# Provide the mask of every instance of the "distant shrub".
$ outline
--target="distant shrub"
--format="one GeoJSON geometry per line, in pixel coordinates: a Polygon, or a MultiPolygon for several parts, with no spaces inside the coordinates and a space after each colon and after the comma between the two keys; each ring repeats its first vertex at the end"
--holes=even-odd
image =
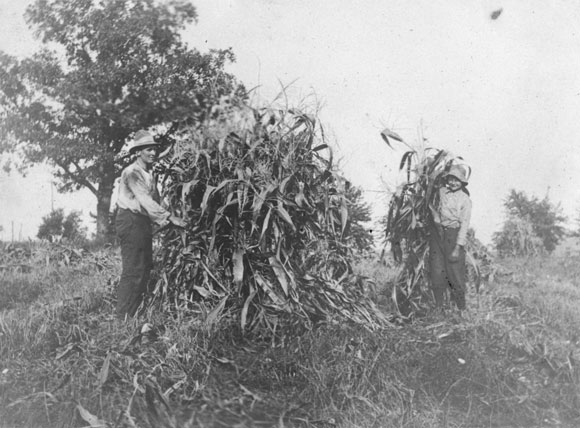
{"type": "Polygon", "coordinates": [[[512,189],[504,202],[504,206],[507,213],[507,218],[501,230],[493,235],[493,241],[497,250],[500,255],[525,256],[535,255],[544,252],[552,252],[565,234],[565,230],[562,224],[565,220],[560,207],[552,203],[547,196],[541,200],[535,197],[528,197],[524,192],[516,191],[512,189]]]}
{"type": "Polygon", "coordinates": [[[71,211],[66,217],[63,209],[59,208],[51,211],[48,215],[44,216],[38,230],[37,237],[40,239],[45,239],[51,242],[64,238],[70,241],[78,242],[82,243],[86,241],[86,229],[82,224],[79,211],[71,211]]]}
{"type": "Polygon", "coordinates": [[[542,254],[545,250],[544,245],[541,239],[534,232],[532,223],[528,220],[514,216],[510,216],[505,222],[501,231],[494,234],[493,239],[494,244],[498,252],[502,256],[518,256],[527,257],[542,254]]]}

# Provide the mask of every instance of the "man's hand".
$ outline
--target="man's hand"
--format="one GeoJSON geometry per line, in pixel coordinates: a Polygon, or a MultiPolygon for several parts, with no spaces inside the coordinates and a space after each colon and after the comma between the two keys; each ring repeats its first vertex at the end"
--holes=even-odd
{"type": "Polygon", "coordinates": [[[169,217],[169,221],[173,224],[179,227],[184,228],[185,228],[186,224],[186,222],[182,219],[174,215],[172,215],[169,217]]]}
{"type": "Polygon", "coordinates": [[[459,260],[460,250],[460,246],[458,245],[456,245],[451,253],[448,258],[449,262],[454,263],[458,262],[459,260]]]}

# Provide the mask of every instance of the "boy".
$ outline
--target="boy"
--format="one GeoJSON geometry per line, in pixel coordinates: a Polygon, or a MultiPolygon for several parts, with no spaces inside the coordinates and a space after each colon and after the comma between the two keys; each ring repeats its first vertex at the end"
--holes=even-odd
{"type": "Polygon", "coordinates": [[[437,209],[432,209],[434,221],[434,229],[431,233],[430,242],[430,278],[436,306],[439,310],[443,307],[445,291],[450,287],[450,298],[460,311],[465,310],[466,306],[465,296],[466,286],[465,245],[470,220],[472,205],[466,188],[468,181],[465,169],[458,165],[454,165],[444,176],[445,185],[439,189],[439,205],[437,209]]]}

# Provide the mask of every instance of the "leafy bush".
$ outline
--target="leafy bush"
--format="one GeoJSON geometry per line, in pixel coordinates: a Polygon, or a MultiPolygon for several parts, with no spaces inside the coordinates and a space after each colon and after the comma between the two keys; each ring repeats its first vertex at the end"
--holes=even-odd
{"type": "Polygon", "coordinates": [[[50,213],[42,218],[42,222],[39,228],[37,235],[38,239],[46,239],[52,242],[63,238],[80,243],[86,241],[86,229],[82,224],[80,217],[80,211],[71,211],[65,218],[64,210],[60,208],[51,211],[50,213]]]}
{"type": "Polygon", "coordinates": [[[347,228],[344,235],[345,237],[358,253],[365,253],[371,251],[373,247],[373,239],[372,234],[368,229],[364,227],[364,223],[371,222],[371,210],[370,205],[362,201],[362,190],[352,186],[347,189],[346,196],[349,202],[348,207],[348,217],[347,228]]]}
{"type": "Polygon", "coordinates": [[[500,256],[518,256],[527,257],[541,254],[545,252],[545,248],[541,238],[536,235],[533,228],[533,224],[527,219],[523,219],[516,216],[509,216],[504,223],[501,231],[494,234],[493,239],[494,244],[500,256]]]}
{"type": "Polygon", "coordinates": [[[565,230],[562,224],[566,219],[561,213],[561,208],[551,202],[547,196],[541,200],[536,197],[529,197],[523,192],[512,189],[504,202],[507,218],[501,231],[494,233],[493,241],[498,252],[503,255],[528,256],[538,254],[544,251],[552,252],[565,234],[565,230]]]}
{"type": "Polygon", "coordinates": [[[208,111],[205,120],[181,131],[172,157],[161,166],[160,173],[165,196],[172,210],[187,220],[188,226],[185,230],[170,229],[162,237],[156,295],[179,305],[210,305],[216,318],[227,305],[239,317],[241,328],[266,327],[275,331],[277,323],[286,318],[301,325],[339,315],[372,326],[380,325],[382,318],[364,294],[364,280],[353,273],[351,266],[353,247],[365,248],[369,242],[358,223],[365,218],[365,207],[358,202],[360,195],[336,169],[322,130],[315,116],[291,109],[255,109],[236,99],[225,97],[208,111]]]}

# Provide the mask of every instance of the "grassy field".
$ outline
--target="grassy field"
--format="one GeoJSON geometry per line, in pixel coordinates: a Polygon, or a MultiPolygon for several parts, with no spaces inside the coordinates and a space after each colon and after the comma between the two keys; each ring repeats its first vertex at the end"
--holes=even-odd
{"type": "MultiPolygon", "coordinates": [[[[580,299],[578,253],[567,251],[542,259],[501,261],[498,273],[479,295],[469,292],[467,313],[462,319],[452,315],[428,314],[409,323],[394,321],[392,327],[372,332],[358,326],[331,321],[307,332],[284,331],[277,335],[244,336],[225,316],[217,318],[207,311],[167,313],[154,309],[133,321],[120,324],[114,317],[114,286],[121,265],[115,250],[84,251],[27,244],[18,249],[3,246],[0,282],[0,427],[359,427],[511,427],[580,426],[580,329],[580,299]]],[[[371,258],[358,262],[358,269],[374,279],[378,287],[370,292],[384,311],[393,311],[389,298],[394,269],[371,258]]]]}

